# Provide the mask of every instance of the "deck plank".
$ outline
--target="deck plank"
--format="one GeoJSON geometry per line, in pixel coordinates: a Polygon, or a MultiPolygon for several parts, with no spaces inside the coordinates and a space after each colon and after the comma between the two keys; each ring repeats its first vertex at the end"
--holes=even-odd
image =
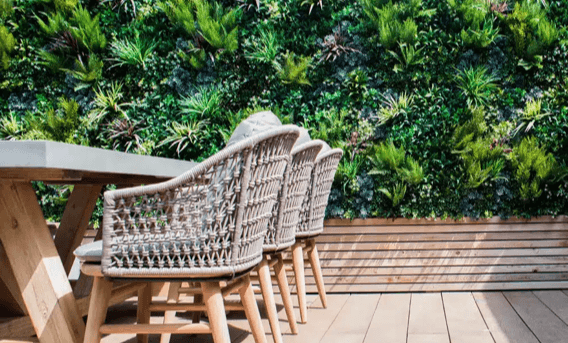
{"type": "Polygon", "coordinates": [[[469,343],[495,343],[487,327],[471,293],[467,292],[459,293],[442,293],[443,300],[449,334],[452,342],[469,343]]]}
{"type": "Polygon", "coordinates": [[[408,325],[408,321],[410,310],[410,305],[411,293],[401,293],[399,294],[383,294],[380,299],[376,310],[366,335],[364,343],[388,342],[391,343],[406,343],[407,339],[408,325]]]}
{"type": "Polygon", "coordinates": [[[318,297],[313,307],[308,309],[308,318],[310,318],[307,324],[299,326],[299,334],[286,336],[284,338],[286,343],[312,343],[320,342],[322,338],[326,333],[350,297],[348,294],[339,294],[337,295],[329,296],[326,310],[317,307],[317,305],[322,306],[318,297]]]}
{"type": "Polygon", "coordinates": [[[407,343],[450,343],[446,323],[442,300],[441,293],[434,293],[430,294],[424,293],[414,293],[411,297],[411,301],[409,322],[407,343]]]}
{"type": "Polygon", "coordinates": [[[507,299],[526,324],[537,337],[541,343],[553,343],[566,342],[568,339],[568,325],[561,320],[547,307],[531,292],[503,292],[507,299]]]}
{"type": "Polygon", "coordinates": [[[496,343],[540,343],[534,335],[515,311],[501,292],[476,292],[472,293],[478,307],[496,343]]]}
{"type": "Polygon", "coordinates": [[[557,291],[534,291],[533,293],[550,309],[562,320],[568,325],[568,295],[561,291],[555,290],[557,291]]]}
{"type": "Polygon", "coordinates": [[[363,342],[380,298],[380,294],[367,294],[363,295],[351,295],[329,329],[321,340],[321,342],[330,343],[344,343],[349,342],[358,343],[363,342]]]}

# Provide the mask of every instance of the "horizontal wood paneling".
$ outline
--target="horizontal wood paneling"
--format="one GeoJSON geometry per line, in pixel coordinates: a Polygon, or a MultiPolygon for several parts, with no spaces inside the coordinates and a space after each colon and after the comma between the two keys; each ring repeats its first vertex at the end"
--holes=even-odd
{"type": "MultiPolygon", "coordinates": [[[[327,292],[380,292],[533,289],[568,288],[568,216],[535,218],[530,220],[514,218],[503,220],[496,218],[480,220],[465,219],[461,221],[421,219],[417,220],[405,219],[327,220],[324,232],[316,239],[321,261],[327,292]]],[[[306,284],[308,292],[316,292],[312,270],[306,269],[306,284]]]]}

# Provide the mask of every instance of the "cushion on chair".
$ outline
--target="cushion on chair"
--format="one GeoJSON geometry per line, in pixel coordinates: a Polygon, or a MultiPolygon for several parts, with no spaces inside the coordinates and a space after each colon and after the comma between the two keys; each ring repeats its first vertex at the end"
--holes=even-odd
{"type": "Polygon", "coordinates": [[[255,135],[264,132],[268,129],[272,129],[282,125],[282,124],[276,115],[269,111],[265,111],[263,112],[259,112],[252,115],[240,123],[234,131],[229,140],[226,146],[230,146],[255,135]]]}
{"type": "Polygon", "coordinates": [[[82,262],[101,262],[102,256],[103,245],[103,241],[101,240],[79,246],[74,252],[74,255],[82,262]]]}
{"type": "Polygon", "coordinates": [[[323,142],[322,147],[322,148],[319,153],[319,155],[320,155],[326,152],[331,150],[331,147],[325,142],[323,142]]]}
{"type": "Polygon", "coordinates": [[[295,147],[299,146],[310,141],[311,141],[311,139],[308,130],[302,127],[298,127],[300,128],[300,134],[294,146],[295,147]]]}

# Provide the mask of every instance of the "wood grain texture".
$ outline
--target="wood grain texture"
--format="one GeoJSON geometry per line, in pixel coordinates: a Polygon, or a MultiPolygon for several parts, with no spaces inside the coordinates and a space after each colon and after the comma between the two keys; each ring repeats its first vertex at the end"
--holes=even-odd
{"type": "MultiPolygon", "coordinates": [[[[316,239],[326,292],[371,292],[503,290],[559,288],[565,287],[568,280],[568,216],[555,218],[546,217],[529,220],[518,219],[502,220],[495,218],[477,221],[467,219],[461,222],[449,220],[437,221],[426,219],[413,220],[403,219],[377,219],[346,221],[342,220],[328,220],[324,232],[316,239]]],[[[307,293],[316,291],[315,274],[308,268],[305,274],[305,285],[307,293]]],[[[287,254],[284,258],[288,260],[291,256],[287,254]]],[[[291,284],[292,290],[295,291],[295,285],[291,284]]]]}

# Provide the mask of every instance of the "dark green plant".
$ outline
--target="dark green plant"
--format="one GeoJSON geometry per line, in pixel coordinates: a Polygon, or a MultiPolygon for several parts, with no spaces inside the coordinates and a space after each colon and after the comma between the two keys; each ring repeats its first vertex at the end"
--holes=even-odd
{"type": "Polygon", "coordinates": [[[0,18],[1,20],[5,20],[12,16],[14,9],[13,4],[13,0],[0,0],[0,18]]]}
{"type": "Polygon", "coordinates": [[[104,0],[100,3],[109,3],[111,4],[111,8],[114,10],[118,9],[119,13],[121,12],[119,11],[124,11],[124,13],[129,13],[132,17],[136,17],[136,12],[137,10],[135,0],[104,0]]]}
{"type": "Polygon", "coordinates": [[[461,33],[461,37],[464,43],[469,46],[479,49],[485,48],[489,46],[499,35],[499,28],[493,26],[493,20],[485,20],[480,28],[473,26],[467,29],[462,29],[461,33]]]}
{"type": "Polygon", "coordinates": [[[77,136],[77,130],[80,126],[79,111],[79,104],[74,100],[69,100],[63,97],[59,99],[57,111],[53,108],[38,116],[30,114],[26,117],[31,130],[23,137],[38,139],[42,139],[70,143],[79,143],[81,140],[77,136]]]}
{"type": "Polygon", "coordinates": [[[179,158],[184,150],[191,144],[194,144],[200,137],[205,129],[208,122],[207,120],[203,120],[199,121],[191,121],[184,123],[179,123],[175,122],[167,129],[168,137],[159,144],[158,147],[169,144],[169,148],[176,147],[176,152],[179,158]]]}
{"type": "Polygon", "coordinates": [[[356,100],[362,99],[362,98],[367,90],[368,74],[364,70],[356,69],[349,73],[346,79],[343,84],[347,90],[349,97],[356,100]]]}
{"type": "Polygon", "coordinates": [[[506,16],[502,16],[513,38],[517,55],[523,59],[520,64],[528,69],[533,65],[541,67],[542,55],[545,51],[558,38],[558,32],[555,25],[547,17],[547,10],[537,1],[520,0],[516,2],[513,12],[506,16]]]}
{"type": "Polygon", "coordinates": [[[403,71],[412,66],[420,65],[424,64],[425,59],[422,55],[423,48],[417,50],[414,45],[409,45],[405,43],[399,43],[400,50],[400,54],[391,50],[387,51],[400,63],[394,66],[393,71],[398,72],[403,71]]]}
{"type": "Polygon", "coordinates": [[[71,19],[71,25],[70,30],[73,36],[88,50],[94,52],[100,51],[106,47],[107,42],[106,38],[102,32],[99,23],[99,14],[92,17],[87,9],[80,6],[73,11],[73,15],[71,19]]]}
{"type": "Polygon", "coordinates": [[[77,5],[79,1],[80,0],[42,0],[45,2],[49,2],[53,4],[56,9],[56,10],[61,11],[69,12],[73,10],[77,5]]]}
{"type": "Polygon", "coordinates": [[[94,83],[101,79],[104,63],[97,57],[93,55],[89,57],[86,66],[82,59],[78,58],[75,62],[75,67],[73,70],[69,69],[61,69],[69,74],[78,80],[79,84],[74,88],[77,90],[84,88],[90,87],[94,83]]]}
{"type": "Polygon", "coordinates": [[[472,67],[459,71],[455,77],[456,84],[461,90],[462,95],[467,99],[468,106],[474,105],[477,106],[486,105],[491,97],[493,91],[497,90],[498,88],[495,82],[499,80],[495,75],[489,74],[487,68],[480,66],[476,67],[472,67]]]}
{"type": "Polygon", "coordinates": [[[39,17],[35,16],[39,26],[46,34],[50,36],[54,36],[65,31],[69,30],[69,24],[65,16],[62,11],[59,11],[46,14],[47,22],[46,22],[39,17]]]}
{"type": "Polygon", "coordinates": [[[523,200],[534,199],[539,197],[543,194],[542,184],[554,178],[555,174],[559,171],[558,164],[552,154],[546,152],[544,148],[540,145],[535,137],[525,137],[518,146],[515,147],[510,155],[510,159],[514,170],[513,174],[515,179],[519,185],[519,191],[520,195],[523,200]]]}
{"type": "Polygon", "coordinates": [[[328,143],[332,147],[338,147],[341,143],[347,139],[351,128],[348,122],[348,112],[345,108],[340,110],[333,108],[326,111],[319,111],[315,114],[314,119],[317,124],[317,129],[311,131],[310,134],[313,139],[320,139],[328,143]]]}
{"type": "Polygon", "coordinates": [[[283,61],[282,63],[276,62],[274,64],[278,76],[282,83],[292,85],[311,85],[308,79],[307,74],[308,69],[311,68],[312,58],[308,56],[297,56],[292,52],[286,52],[282,57],[283,61]]]}
{"type": "Polygon", "coordinates": [[[180,102],[181,113],[196,118],[201,118],[210,119],[219,117],[222,111],[223,93],[222,89],[217,86],[213,85],[208,87],[199,87],[194,94],[182,98],[180,102]]]}
{"type": "Polygon", "coordinates": [[[38,50],[38,64],[43,65],[50,69],[51,71],[56,72],[65,69],[66,63],[66,58],[60,56],[49,52],[45,50],[38,50]]]}
{"type": "Polygon", "coordinates": [[[14,37],[8,30],[4,25],[0,25],[0,66],[5,70],[9,68],[10,62],[10,56],[13,52],[16,46],[16,42],[14,37]]]}
{"type": "Polygon", "coordinates": [[[156,42],[146,39],[142,39],[137,35],[134,40],[122,39],[124,40],[117,40],[111,44],[111,51],[114,56],[113,61],[117,62],[112,66],[132,65],[134,66],[141,65],[145,70],[146,66],[146,61],[149,59],[157,45],[156,42]]]}
{"type": "Polygon", "coordinates": [[[320,9],[323,9],[323,0],[305,0],[301,3],[302,7],[304,5],[309,5],[310,7],[308,13],[310,15],[314,7],[319,5],[320,9]]]}

